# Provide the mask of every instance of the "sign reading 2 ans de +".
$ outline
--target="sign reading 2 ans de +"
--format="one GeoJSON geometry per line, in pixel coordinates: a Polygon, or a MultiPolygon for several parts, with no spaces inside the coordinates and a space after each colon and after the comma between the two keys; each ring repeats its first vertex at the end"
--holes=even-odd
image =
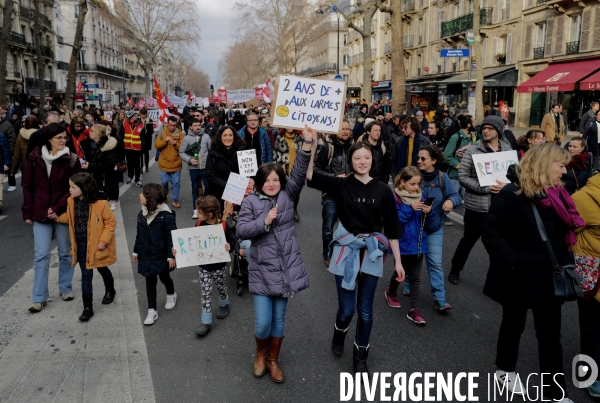
{"type": "Polygon", "coordinates": [[[446,48],[440,50],[440,57],[470,57],[470,53],[468,48],[461,49],[463,48],[446,48]]]}

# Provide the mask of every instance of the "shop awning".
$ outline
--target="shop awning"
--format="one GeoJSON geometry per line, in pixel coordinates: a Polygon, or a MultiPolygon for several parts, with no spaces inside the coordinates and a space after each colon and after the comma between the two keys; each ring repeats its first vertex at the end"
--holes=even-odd
{"type": "Polygon", "coordinates": [[[556,92],[573,91],[577,82],[596,71],[600,68],[599,59],[591,60],[551,64],[545,69],[517,87],[517,92],[522,93],[545,92],[556,92]]]}
{"type": "MultiPolygon", "coordinates": [[[[471,75],[471,79],[469,82],[468,73],[467,71],[449,78],[441,81],[440,83],[457,83],[476,82],[476,71],[472,69],[471,75]]],[[[499,66],[501,67],[483,68],[484,82],[497,75],[505,72],[509,70],[515,70],[514,66],[499,66]]],[[[483,86],[489,86],[487,83],[483,86]]]]}
{"type": "Polygon", "coordinates": [[[600,88],[600,70],[592,75],[585,79],[580,82],[580,90],[599,90],[600,88]]]}

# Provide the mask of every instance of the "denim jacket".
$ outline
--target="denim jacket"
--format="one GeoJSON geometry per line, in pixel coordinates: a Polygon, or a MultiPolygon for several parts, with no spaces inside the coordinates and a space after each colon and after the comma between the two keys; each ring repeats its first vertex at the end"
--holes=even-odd
{"type": "Polygon", "coordinates": [[[328,247],[333,250],[329,268],[329,271],[335,275],[343,276],[342,287],[349,290],[354,290],[356,278],[359,272],[361,272],[378,277],[382,277],[383,273],[383,265],[388,254],[389,246],[389,241],[385,236],[377,232],[375,232],[364,237],[359,236],[355,236],[347,231],[340,222],[334,234],[333,240],[328,247]],[[360,258],[360,250],[366,247],[367,249],[361,263],[360,258]]]}

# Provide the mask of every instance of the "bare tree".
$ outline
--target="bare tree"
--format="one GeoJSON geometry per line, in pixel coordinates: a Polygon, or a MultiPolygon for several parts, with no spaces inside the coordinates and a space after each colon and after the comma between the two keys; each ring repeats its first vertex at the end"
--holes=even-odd
{"type": "Polygon", "coordinates": [[[189,90],[197,96],[200,97],[208,97],[210,94],[209,86],[210,88],[210,79],[208,75],[203,71],[192,66],[188,68],[186,77],[185,82],[189,90]]]}
{"type": "Polygon", "coordinates": [[[262,50],[268,47],[261,43],[257,43],[254,39],[249,39],[244,41],[235,43],[229,46],[219,62],[219,69],[221,72],[224,84],[226,87],[234,89],[248,89],[252,88],[259,83],[264,83],[270,75],[270,61],[262,57],[262,50]]]}
{"type": "Polygon", "coordinates": [[[137,57],[146,78],[146,92],[151,95],[151,84],[149,77],[152,66],[156,64],[159,53],[164,49],[167,44],[175,44],[184,42],[189,43],[190,33],[195,37],[192,43],[197,44],[199,40],[199,32],[197,6],[194,0],[113,0],[114,10],[119,17],[113,20],[126,37],[133,42],[132,51],[137,57]]]}
{"type": "Polygon", "coordinates": [[[72,49],[67,77],[67,84],[65,92],[65,104],[70,107],[74,107],[73,98],[76,88],[76,75],[78,62],[81,48],[82,48],[83,30],[88,9],[87,0],[79,0],[79,12],[74,38],[73,49],[72,49]]]}
{"type": "Polygon", "coordinates": [[[392,75],[392,91],[393,95],[392,100],[392,110],[394,114],[399,114],[407,109],[406,96],[406,81],[404,61],[403,36],[403,21],[401,13],[401,8],[403,0],[391,0],[390,4],[391,24],[391,33],[392,75]]]}
{"type": "Polygon", "coordinates": [[[13,16],[12,16],[14,7],[13,0],[4,0],[2,28],[0,32],[0,104],[4,104],[6,99],[6,85],[8,50],[8,41],[12,25],[13,16]]]}

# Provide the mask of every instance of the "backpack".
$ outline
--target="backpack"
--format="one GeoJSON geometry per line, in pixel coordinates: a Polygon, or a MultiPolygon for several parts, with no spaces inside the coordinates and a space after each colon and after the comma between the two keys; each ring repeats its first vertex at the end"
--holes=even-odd
{"type": "MultiPolygon", "coordinates": [[[[445,161],[439,169],[440,172],[444,172],[449,173],[450,171],[453,167],[452,167],[446,163],[445,161]]],[[[456,143],[455,144],[455,148],[452,153],[451,155],[454,156],[459,148],[460,148],[461,138],[459,133],[458,135],[458,139],[456,143]]]]}

